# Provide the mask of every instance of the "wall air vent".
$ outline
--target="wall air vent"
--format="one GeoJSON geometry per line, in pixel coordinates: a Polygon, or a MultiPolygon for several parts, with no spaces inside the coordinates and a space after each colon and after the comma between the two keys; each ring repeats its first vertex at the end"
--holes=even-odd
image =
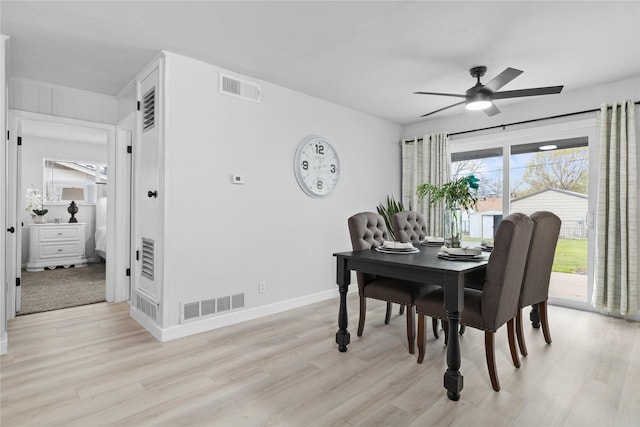
{"type": "Polygon", "coordinates": [[[180,304],[180,322],[185,323],[213,316],[214,315],[229,312],[245,307],[245,295],[243,292],[232,295],[187,302],[180,304]]]}
{"type": "Polygon", "coordinates": [[[155,102],[156,98],[155,93],[155,87],[153,87],[143,95],[143,133],[151,129],[155,126],[155,102]]]}
{"type": "Polygon", "coordinates": [[[155,322],[157,322],[158,313],[159,309],[159,304],[151,299],[145,296],[140,293],[136,293],[135,303],[135,307],[141,312],[151,319],[155,322]]]}
{"type": "Polygon", "coordinates": [[[220,73],[220,92],[227,95],[238,97],[255,102],[259,103],[261,99],[261,95],[260,86],[256,84],[220,73]]]}
{"type": "Polygon", "coordinates": [[[154,240],[146,238],[142,238],[142,268],[141,275],[149,279],[150,280],[154,280],[154,240]]]}

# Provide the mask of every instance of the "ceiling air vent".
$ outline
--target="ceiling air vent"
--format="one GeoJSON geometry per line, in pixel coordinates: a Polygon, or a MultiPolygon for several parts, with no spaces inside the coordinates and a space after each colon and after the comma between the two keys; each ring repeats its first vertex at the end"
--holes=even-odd
{"type": "Polygon", "coordinates": [[[261,98],[260,86],[237,78],[220,73],[220,92],[227,95],[238,97],[255,102],[260,103],[261,98]]]}
{"type": "Polygon", "coordinates": [[[143,97],[143,133],[153,128],[155,124],[155,87],[152,87],[143,97]]]}

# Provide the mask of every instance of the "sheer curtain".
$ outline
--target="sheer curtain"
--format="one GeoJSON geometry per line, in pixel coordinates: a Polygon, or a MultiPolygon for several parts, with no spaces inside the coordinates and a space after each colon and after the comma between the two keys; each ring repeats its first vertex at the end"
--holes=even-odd
{"type": "Polygon", "coordinates": [[[402,143],[402,201],[405,206],[411,205],[412,209],[424,215],[429,234],[433,236],[443,236],[443,209],[437,206],[432,208],[429,198],[425,197],[420,203],[416,192],[418,184],[429,182],[438,185],[442,185],[450,180],[450,167],[451,161],[449,137],[445,131],[424,136],[422,139],[407,140],[402,143]]]}
{"type": "Polygon", "coordinates": [[[596,235],[596,259],[593,304],[596,308],[623,315],[633,315],[638,309],[638,204],[636,133],[633,101],[627,101],[610,106],[602,105],[600,115],[599,170],[596,235]]]}

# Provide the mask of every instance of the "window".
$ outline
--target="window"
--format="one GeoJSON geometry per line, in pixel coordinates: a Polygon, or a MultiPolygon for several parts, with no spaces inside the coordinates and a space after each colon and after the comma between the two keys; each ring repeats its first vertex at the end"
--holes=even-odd
{"type": "Polygon", "coordinates": [[[107,180],[107,166],[87,163],[64,161],[45,159],[43,175],[44,177],[44,203],[51,204],[59,203],[62,204],[69,203],[61,200],[62,188],[69,187],[81,188],[84,190],[85,198],[82,202],[92,204],[96,203],[96,199],[99,192],[98,187],[102,184],[106,184],[107,180]]]}

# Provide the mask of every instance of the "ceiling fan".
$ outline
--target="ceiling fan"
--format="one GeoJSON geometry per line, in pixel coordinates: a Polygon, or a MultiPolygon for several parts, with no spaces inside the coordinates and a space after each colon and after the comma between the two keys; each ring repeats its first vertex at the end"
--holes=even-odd
{"type": "Polygon", "coordinates": [[[523,71],[508,67],[501,73],[492,80],[483,85],[480,80],[487,70],[487,66],[478,66],[470,69],[470,73],[472,77],[477,78],[477,83],[472,87],[467,90],[465,94],[458,94],[431,92],[413,92],[416,94],[446,96],[464,98],[464,101],[459,102],[423,115],[420,117],[425,117],[459,105],[465,104],[466,109],[471,110],[483,110],[489,117],[500,113],[500,110],[494,105],[493,100],[522,97],[555,94],[560,93],[564,85],[515,90],[498,92],[498,90],[523,73],[523,71]]]}

